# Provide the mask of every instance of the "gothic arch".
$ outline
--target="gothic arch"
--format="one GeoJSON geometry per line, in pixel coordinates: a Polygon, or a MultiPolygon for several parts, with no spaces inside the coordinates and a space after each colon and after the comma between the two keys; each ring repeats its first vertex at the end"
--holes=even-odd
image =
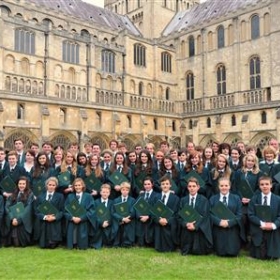
{"type": "Polygon", "coordinates": [[[268,145],[269,140],[272,138],[276,138],[272,133],[268,132],[262,132],[258,133],[251,139],[250,144],[255,146],[261,150],[263,150],[264,147],[268,145]]]}
{"type": "Polygon", "coordinates": [[[217,141],[213,135],[207,135],[205,136],[200,140],[199,145],[203,147],[205,147],[209,146],[212,142],[217,141]]]}
{"type": "Polygon", "coordinates": [[[50,141],[53,145],[54,146],[61,145],[66,151],[69,146],[71,142],[76,142],[77,140],[77,139],[72,133],[65,131],[59,131],[50,136],[50,141]]]}
{"type": "Polygon", "coordinates": [[[98,143],[100,146],[102,152],[103,150],[108,148],[109,147],[109,143],[110,141],[109,137],[104,134],[100,133],[94,133],[91,135],[91,139],[90,142],[93,143],[98,143]]]}
{"type": "Polygon", "coordinates": [[[13,150],[14,148],[14,141],[16,138],[20,138],[23,139],[25,148],[29,148],[30,144],[33,142],[39,143],[39,140],[32,132],[27,129],[19,128],[21,129],[14,129],[8,132],[7,135],[6,139],[4,141],[4,148],[8,150],[13,150]]]}
{"type": "Polygon", "coordinates": [[[234,133],[233,134],[229,134],[228,137],[227,135],[223,141],[225,143],[229,143],[231,145],[235,146],[235,145],[238,141],[242,141],[242,139],[238,134],[234,133]]]}

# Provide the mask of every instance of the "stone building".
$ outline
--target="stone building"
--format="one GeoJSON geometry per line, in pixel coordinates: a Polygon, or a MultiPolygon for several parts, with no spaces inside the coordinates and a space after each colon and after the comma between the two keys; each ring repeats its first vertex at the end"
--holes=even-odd
{"type": "Polygon", "coordinates": [[[78,0],[1,0],[0,5],[0,55],[0,146],[12,148],[15,137],[24,137],[27,146],[30,142],[41,143],[46,140],[66,146],[77,139],[81,146],[87,141],[98,142],[104,149],[113,138],[126,143],[130,147],[137,143],[158,142],[166,139],[176,147],[184,146],[189,139],[203,146],[213,141],[234,143],[239,140],[263,147],[272,136],[280,139],[279,83],[280,79],[280,24],[279,19],[280,1],[274,0],[209,0],[203,3],[191,0],[161,0],[155,1],[133,0],[105,0],[105,10],[78,0]]]}

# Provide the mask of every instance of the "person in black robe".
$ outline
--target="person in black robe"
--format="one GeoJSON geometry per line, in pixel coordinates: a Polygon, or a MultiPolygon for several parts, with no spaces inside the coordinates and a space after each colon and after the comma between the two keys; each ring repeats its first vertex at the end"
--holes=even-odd
{"type": "Polygon", "coordinates": [[[260,193],[256,193],[250,201],[248,208],[248,215],[250,223],[251,240],[251,244],[250,253],[251,257],[259,259],[276,259],[280,258],[280,198],[276,195],[271,192],[272,186],[272,182],[271,178],[267,176],[262,176],[259,181],[259,187],[261,191],[260,193]],[[261,205],[267,206],[270,208],[268,214],[267,221],[265,217],[261,217],[256,211],[256,207],[259,207],[261,205]]]}
{"type": "Polygon", "coordinates": [[[114,203],[112,212],[113,218],[113,226],[115,235],[114,236],[113,247],[130,247],[134,245],[135,239],[135,210],[133,206],[135,202],[135,199],[129,195],[131,189],[131,185],[127,182],[122,182],[120,188],[121,196],[113,200],[113,204],[114,203]],[[116,210],[118,204],[123,203],[127,203],[127,207],[128,213],[123,213],[126,215],[124,216],[116,210]]]}
{"type": "Polygon", "coordinates": [[[33,223],[32,219],[33,215],[33,206],[34,196],[29,186],[29,180],[25,177],[20,177],[18,181],[16,189],[11,196],[9,196],[6,202],[5,209],[6,214],[5,219],[5,225],[4,242],[5,246],[12,246],[19,247],[19,246],[23,247],[27,246],[31,244],[31,236],[33,228],[33,223]],[[24,208],[22,212],[16,217],[10,208],[20,202],[23,204],[24,208]]]}
{"type": "MultiPolygon", "coordinates": [[[[141,215],[136,209],[136,244],[141,247],[144,246],[154,246],[154,222],[152,218],[151,214],[145,215],[141,215]]],[[[138,200],[141,196],[150,206],[153,206],[158,199],[160,199],[160,198],[159,194],[154,191],[153,188],[153,181],[151,177],[146,177],[143,183],[143,187],[145,191],[142,191],[138,197],[138,200]]]]}
{"type": "Polygon", "coordinates": [[[100,193],[101,197],[95,200],[96,216],[95,214],[96,222],[96,227],[95,227],[92,239],[90,241],[90,247],[94,248],[95,249],[99,249],[103,247],[103,246],[110,247],[112,246],[112,241],[113,243],[112,236],[113,236],[112,229],[113,231],[112,222],[112,213],[113,201],[109,199],[111,188],[109,184],[104,184],[101,186],[100,193]],[[108,211],[108,220],[103,220],[102,217],[98,217],[97,212],[98,212],[98,208],[100,204],[104,204],[108,211]]]}
{"type": "Polygon", "coordinates": [[[67,248],[71,249],[75,248],[80,249],[87,249],[89,246],[89,236],[92,235],[93,228],[95,225],[94,219],[95,211],[95,206],[93,198],[90,194],[85,192],[86,188],[84,181],[80,178],[74,179],[73,185],[74,193],[69,193],[65,202],[65,213],[64,213],[66,220],[66,231],[67,233],[66,238],[67,244],[67,248]],[[73,200],[77,200],[78,202],[84,210],[81,216],[72,216],[72,214],[67,211],[66,206],[70,204],[73,200]]]}
{"type": "Polygon", "coordinates": [[[0,249],[2,246],[2,224],[4,213],[4,200],[2,195],[0,195],[0,249]]]}
{"type": "Polygon", "coordinates": [[[211,218],[213,225],[213,234],[214,250],[218,256],[237,256],[239,253],[241,245],[241,241],[245,239],[244,234],[242,223],[241,221],[242,217],[242,205],[240,197],[234,194],[230,194],[230,180],[226,178],[221,178],[218,182],[218,186],[220,193],[211,197],[210,200],[210,205],[211,209],[219,202],[221,202],[233,213],[235,217],[231,219],[222,219],[211,212],[211,218]]]}
{"type": "Polygon", "coordinates": [[[155,225],[155,249],[160,252],[170,252],[175,250],[178,243],[178,235],[177,214],[179,206],[179,197],[170,191],[171,187],[171,178],[168,176],[163,176],[160,180],[161,187],[162,191],[160,195],[161,201],[174,213],[169,217],[167,218],[154,216],[153,218],[155,225]]]}
{"type": "Polygon", "coordinates": [[[42,248],[48,248],[53,249],[57,247],[62,240],[62,227],[61,223],[64,213],[64,197],[61,193],[55,192],[58,185],[58,180],[54,177],[49,177],[45,183],[46,189],[36,200],[34,204],[36,218],[34,228],[34,239],[39,241],[39,246],[42,248]],[[44,203],[46,203],[47,200],[55,208],[56,212],[55,214],[51,213],[43,213],[37,208],[44,203]]]}
{"type": "Polygon", "coordinates": [[[210,208],[208,200],[202,195],[198,193],[200,187],[197,179],[192,177],[188,181],[187,185],[188,191],[188,195],[182,198],[180,202],[180,210],[184,209],[184,205],[189,205],[195,209],[200,216],[200,219],[187,222],[180,216],[179,219],[181,226],[181,234],[180,238],[181,250],[182,255],[192,254],[197,255],[205,255],[210,253],[213,245],[212,230],[210,220],[210,208]]]}

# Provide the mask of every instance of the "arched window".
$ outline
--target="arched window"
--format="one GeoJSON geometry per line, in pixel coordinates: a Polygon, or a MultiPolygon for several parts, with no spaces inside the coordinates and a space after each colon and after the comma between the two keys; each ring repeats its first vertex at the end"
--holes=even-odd
{"type": "Polygon", "coordinates": [[[139,96],[142,96],[143,94],[143,87],[144,87],[142,82],[140,82],[139,85],[138,92],[139,96]]]}
{"type": "Polygon", "coordinates": [[[270,32],[270,14],[268,13],[267,12],[264,16],[264,35],[268,35],[270,32]]]}
{"type": "Polygon", "coordinates": [[[224,27],[221,25],[220,25],[217,30],[217,44],[218,48],[223,48],[225,45],[224,27]]]}
{"type": "Polygon", "coordinates": [[[260,58],[257,56],[255,56],[250,59],[250,89],[256,89],[261,87],[261,73],[260,58]]]}
{"type": "Polygon", "coordinates": [[[170,87],[166,88],[165,96],[166,100],[169,100],[170,98],[170,88],[168,88],[170,87]]]}
{"type": "Polygon", "coordinates": [[[233,26],[231,23],[228,27],[228,45],[232,45],[234,41],[233,36],[234,38],[233,30],[233,26]]]}
{"type": "Polygon", "coordinates": [[[111,51],[107,50],[103,50],[102,53],[102,71],[111,73],[115,73],[115,54],[111,51]]]}
{"type": "Polygon", "coordinates": [[[158,123],[157,119],[153,119],[153,122],[154,130],[158,130],[158,123]]]}
{"type": "Polygon", "coordinates": [[[24,104],[18,104],[17,109],[17,119],[19,120],[23,120],[25,116],[25,108],[24,104]]]}
{"type": "Polygon", "coordinates": [[[251,39],[255,39],[259,38],[260,34],[260,22],[259,17],[258,15],[254,15],[253,17],[252,15],[251,22],[251,39]]]}
{"type": "Polygon", "coordinates": [[[186,79],[186,100],[193,100],[194,98],[194,77],[193,72],[192,74],[191,72],[187,74],[186,79]]]}
{"type": "Polygon", "coordinates": [[[79,50],[80,46],[77,43],[69,41],[64,41],[62,45],[62,57],[63,61],[70,63],[77,64],[79,63],[79,50]]]}
{"type": "Polygon", "coordinates": [[[207,128],[211,128],[211,118],[209,116],[207,119],[207,128]]]}
{"type": "Polygon", "coordinates": [[[221,64],[217,68],[217,93],[218,95],[225,94],[226,92],[226,71],[225,66],[221,64]]]}
{"type": "Polygon", "coordinates": [[[234,115],[232,115],[231,120],[231,126],[236,126],[236,116],[234,115]]]}
{"type": "Polygon", "coordinates": [[[166,52],[162,52],[164,53],[161,53],[161,71],[171,73],[172,71],[172,58],[170,54],[166,52]]]}
{"type": "Polygon", "coordinates": [[[213,33],[210,31],[208,34],[208,49],[209,51],[213,50],[213,33]]]}
{"type": "Polygon", "coordinates": [[[267,115],[265,111],[261,112],[261,122],[262,124],[266,124],[267,122],[267,115]]]}
{"type": "Polygon", "coordinates": [[[34,32],[22,29],[16,29],[15,32],[15,51],[17,51],[29,54],[35,54],[35,34],[34,32]]]}
{"type": "Polygon", "coordinates": [[[60,124],[65,124],[66,122],[66,108],[60,108],[59,116],[60,124]]]}
{"type": "Polygon", "coordinates": [[[189,57],[191,57],[195,55],[195,44],[194,37],[192,36],[190,36],[188,41],[189,49],[189,57]]]}
{"type": "Polygon", "coordinates": [[[139,44],[134,44],[134,64],[138,66],[146,66],[146,49],[143,45],[139,44]]]}
{"type": "Polygon", "coordinates": [[[132,119],[131,115],[127,115],[127,122],[128,128],[132,128],[132,119]]]}

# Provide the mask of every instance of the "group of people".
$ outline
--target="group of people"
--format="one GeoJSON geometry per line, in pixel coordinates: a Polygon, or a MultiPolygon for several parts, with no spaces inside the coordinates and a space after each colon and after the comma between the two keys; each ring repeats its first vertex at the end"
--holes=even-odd
{"type": "Polygon", "coordinates": [[[153,247],[160,252],[168,252],[180,249],[182,255],[215,253],[220,256],[237,256],[242,248],[250,248],[250,257],[262,259],[278,259],[280,255],[280,165],[278,161],[278,143],[276,139],[271,139],[268,146],[263,149],[261,159],[256,148],[240,142],[233,147],[227,143],[214,143],[204,148],[189,142],[186,148],[178,149],[170,148],[168,141],[162,141],[156,152],[153,143],[148,143],[143,147],[137,144],[132,151],[127,151],[126,145],[115,140],[110,141],[109,148],[102,151],[97,143],[85,143],[83,152],[80,152],[78,143],[72,143],[65,152],[62,146],[53,147],[50,142],[44,142],[40,150],[36,143],[32,143],[29,150],[24,150],[24,143],[22,139],[14,139],[14,150],[7,152],[0,146],[0,244],[7,246],[25,246],[36,244],[43,248],[55,248],[61,244],[71,248],[87,249],[88,248],[144,246],[153,247]]]}

